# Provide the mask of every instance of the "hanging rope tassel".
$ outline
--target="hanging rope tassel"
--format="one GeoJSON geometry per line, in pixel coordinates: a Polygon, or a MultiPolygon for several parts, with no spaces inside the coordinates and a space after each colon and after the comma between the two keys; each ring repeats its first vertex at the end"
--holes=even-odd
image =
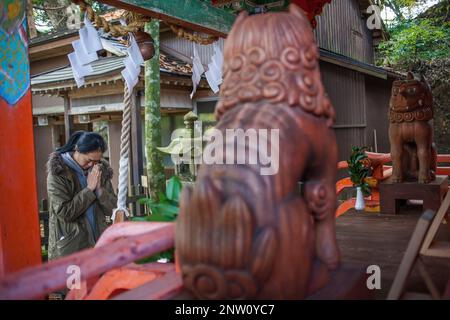
{"type": "Polygon", "coordinates": [[[125,221],[125,216],[130,216],[127,206],[126,199],[127,201],[128,181],[128,173],[130,137],[131,120],[132,93],[124,82],[124,106],[122,123],[121,134],[120,154],[119,171],[119,179],[117,207],[113,212],[111,219],[114,223],[125,221]]]}

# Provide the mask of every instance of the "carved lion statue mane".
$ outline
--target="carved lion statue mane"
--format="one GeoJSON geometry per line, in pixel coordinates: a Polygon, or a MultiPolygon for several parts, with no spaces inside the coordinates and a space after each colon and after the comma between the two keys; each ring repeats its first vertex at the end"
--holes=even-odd
{"type": "Polygon", "coordinates": [[[233,26],[233,30],[247,30],[243,32],[231,32],[227,38],[224,56],[224,65],[223,69],[224,79],[220,92],[220,100],[216,109],[216,118],[218,119],[228,110],[242,103],[265,100],[271,103],[278,103],[283,102],[292,107],[298,107],[317,116],[326,118],[329,126],[333,123],[335,114],[321,82],[318,66],[319,53],[310,27],[303,18],[304,13],[298,8],[291,7],[291,13],[284,13],[257,15],[247,18],[247,13],[241,13],[233,26]]]}

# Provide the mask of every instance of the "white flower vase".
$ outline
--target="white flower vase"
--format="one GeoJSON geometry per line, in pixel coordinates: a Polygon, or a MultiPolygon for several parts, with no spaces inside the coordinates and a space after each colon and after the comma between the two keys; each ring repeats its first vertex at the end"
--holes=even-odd
{"type": "Polygon", "coordinates": [[[357,187],[357,195],[356,199],[355,208],[356,210],[361,211],[365,209],[365,205],[364,198],[361,188],[362,187],[357,187]]]}

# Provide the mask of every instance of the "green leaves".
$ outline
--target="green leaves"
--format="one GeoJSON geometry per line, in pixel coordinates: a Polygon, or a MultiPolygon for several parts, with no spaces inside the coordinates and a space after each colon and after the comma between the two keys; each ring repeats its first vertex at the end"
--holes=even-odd
{"type": "Polygon", "coordinates": [[[362,192],[366,196],[370,195],[371,191],[370,190],[370,186],[365,182],[365,178],[369,176],[370,168],[365,165],[365,160],[368,158],[365,151],[368,147],[352,147],[352,152],[350,156],[349,160],[347,160],[350,179],[355,187],[361,187],[362,192]]]}
{"type": "Polygon", "coordinates": [[[169,181],[167,185],[166,191],[166,195],[167,199],[174,201],[179,202],[181,191],[182,185],[180,180],[178,176],[173,176],[169,181]]]}
{"type": "Polygon", "coordinates": [[[170,216],[165,215],[161,214],[152,214],[142,217],[134,217],[133,216],[132,221],[138,221],[159,222],[172,222],[174,219],[170,216]]]}
{"type": "Polygon", "coordinates": [[[361,184],[361,190],[364,196],[366,197],[371,195],[371,190],[369,185],[367,184],[369,183],[363,182],[365,183],[361,184]]]}
{"type": "MultiPolygon", "coordinates": [[[[167,184],[165,193],[158,193],[158,201],[148,198],[139,199],[139,203],[146,205],[152,213],[143,217],[133,217],[132,221],[166,222],[174,222],[179,213],[179,203],[182,186],[180,179],[176,176],[172,176],[169,180],[167,184]]],[[[161,259],[166,259],[169,261],[173,261],[174,255],[174,249],[169,250],[138,261],[136,263],[140,264],[152,262],[155,262],[161,259]]]]}
{"type": "Polygon", "coordinates": [[[145,217],[145,221],[174,221],[179,213],[179,202],[182,186],[180,180],[177,176],[173,176],[168,182],[166,188],[166,193],[158,193],[158,201],[148,198],[144,198],[139,200],[140,204],[144,204],[151,210],[151,214],[145,217]]]}
{"type": "Polygon", "coordinates": [[[430,18],[422,18],[424,19],[406,20],[398,23],[394,26],[390,28],[390,40],[381,42],[378,48],[378,55],[377,64],[394,67],[407,70],[410,65],[420,60],[429,60],[439,58],[444,58],[450,56],[450,23],[430,18]]]}
{"type": "Polygon", "coordinates": [[[136,261],[137,264],[142,264],[154,262],[157,262],[158,260],[165,259],[168,261],[173,261],[174,259],[174,249],[171,249],[166,251],[155,255],[136,261]]]}
{"type": "Polygon", "coordinates": [[[41,249],[41,257],[43,262],[47,261],[48,259],[48,252],[45,247],[46,246],[42,246],[41,249]]]}

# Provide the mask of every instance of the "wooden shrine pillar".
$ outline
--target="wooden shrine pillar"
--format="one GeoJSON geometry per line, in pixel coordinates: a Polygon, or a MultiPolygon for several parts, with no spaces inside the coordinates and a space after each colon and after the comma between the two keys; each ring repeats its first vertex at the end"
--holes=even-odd
{"type": "Polygon", "coordinates": [[[3,53],[0,57],[0,211],[0,277],[23,268],[41,263],[41,250],[38,211],[33,130],[27,36],[27,26],[25,16],[26,1],[6,0],[4,19],[0,23],[0,47],[3,53]]]}
{"type": "Polygon", "coordinates": [[[64,115],[65,135],[65,142],[67,143],[68,139],[69,141],[70,136],[73,132],[73,127],[74,127],[73,123],[73,119],[71,115],[70,116],[71,105],[71,101],[69,96],[67,92],[63,94],[64,102],[64,115]]]}
{"type": "MultiPolygon", "coordinates": [[[[140,91],[136,90],[133,96],[133,102],[131,112],[131,159],[132,163],[131,172],[131,180],[134,187],[133,194],[140,193],[140,189],[135,188],[141,185],[141,177],[143,174],[143,152],[142,129],[141,106],[141,95],[140,91]]],[[[142,214],[143,210],[143,205],[136,204],[135,212],[138,216],[142,214]]]]}

